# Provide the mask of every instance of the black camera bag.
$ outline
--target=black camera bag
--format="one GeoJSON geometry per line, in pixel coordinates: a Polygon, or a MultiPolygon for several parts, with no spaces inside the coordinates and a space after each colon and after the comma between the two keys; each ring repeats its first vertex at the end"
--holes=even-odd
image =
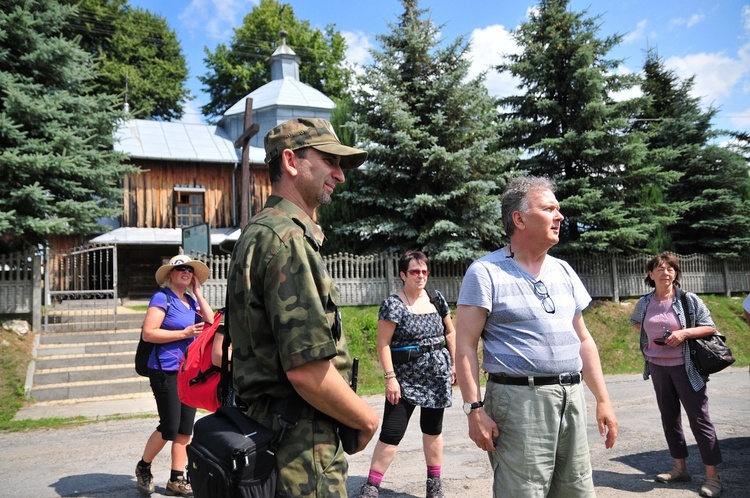
{"type": "Polygon", "coordinates": [[[273,497],[276,489],[277,474],[275,456],[272,449],[277,433],[244,415],[239,408],[223,406],[214,413],[203,417],[196,422],[193,439],[187,448],[188,460],[188,476],[195,498],[254,498],[273,497]]]}

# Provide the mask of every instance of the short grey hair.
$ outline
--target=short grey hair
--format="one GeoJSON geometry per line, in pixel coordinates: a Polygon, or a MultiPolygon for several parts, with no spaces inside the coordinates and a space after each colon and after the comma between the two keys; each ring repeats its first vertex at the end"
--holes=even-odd
{"type": "Polygon", "coordinates": [[[555,183],[551,180],[545,177],[525,176],[521,177],[512,178],[508,183],[502,197],[502,219],[505,230],[508,237],[512,236],[515,230],[513,215],[515,211],[527,212],[529,208],[528,193],[535,191],[550,191],[554,193],[556,189],[555,183]]]}

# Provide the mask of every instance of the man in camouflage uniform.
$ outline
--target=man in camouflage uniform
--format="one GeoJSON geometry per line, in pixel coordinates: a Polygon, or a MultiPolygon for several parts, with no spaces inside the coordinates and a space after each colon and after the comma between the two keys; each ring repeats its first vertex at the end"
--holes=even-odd
{"type": "Polygon", "coordinates": [[[353,364],[341,328],[337,306],[339,295],[318,252],[325,237],[312,219],[317,206],[330,202],[335,185],[344,182],[343,169],[356,168],[366,160],[367,152],[341,145],[329,122],[322,119],[297,118],[280,124],[267,134],[264,141],[272,188],[264,209],[250,220],[234,249],[228,277],[227,312],[226,318],[233,347],[234,381],[238,397],[249,405],[248,416],[269,427],[279,430],[279,418],[290,400],[302,398],[299,422],[293,429],[287,431],[276,454],[279,477],[276,496],[346,496],[347,461],[336,429],[337,421],[359,431],[357,452],[363,450],[377,429],[378,417],[374,410],[351,389],[345,377],[353,364]]]}

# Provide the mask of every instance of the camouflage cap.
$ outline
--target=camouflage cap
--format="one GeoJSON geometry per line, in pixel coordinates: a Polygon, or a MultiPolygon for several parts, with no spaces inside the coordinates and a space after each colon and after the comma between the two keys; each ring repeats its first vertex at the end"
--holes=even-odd
{"type": "Polygon", "coordinates": [[[266,153],[265,162],[268,164],[280,156],[285,149],[295,150],[307,147],[311,147],[322,152],[340,156],[342,169],[353,169],[363,164],[367,157],[366,151],[346,146],[341,144],[330,122],[321,118],[296,118],[281,123],[267,133],[264,139],[264,144],[266,153]]]}

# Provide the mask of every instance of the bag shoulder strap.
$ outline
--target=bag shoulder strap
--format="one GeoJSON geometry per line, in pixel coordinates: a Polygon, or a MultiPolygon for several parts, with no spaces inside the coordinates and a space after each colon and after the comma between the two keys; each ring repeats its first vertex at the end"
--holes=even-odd
{"type": "MultiPolygon", "coordinates": [[[[163,370],[160,359],[158,349],[160,345],[156,343],[151,343],[159,370],[163,370]]],[[[167,303],[167,307],[164,313],[168,313],[170,307],[172,303],[172,298],[170,294],[166,290],[163,286],[158,290],[166,295],[167,303]]],[[[141,340],[143,340],[142,336],[143,332],[141,330],[141,340]]],[[[143,342],[148,342],[147,340],[143,342]]]]}
{"type": "Polygon", "coordinates": [[[693,310],[687,298],[687,293],[680,288],[676,287],[675,291],[678,297],[681,301],[686,320],[686,328],[691,328],[695,326],[695,315],[693,310]]]}
{"type": "Polygon", "coordinates": [[[443,317],[448,315],[443,313],[445,309],[444,303],[445,299],[442,295],[436,288],[432,287],[425,287],[425,291],[430,299],[431,302],[438,312],[443,317]]]}

